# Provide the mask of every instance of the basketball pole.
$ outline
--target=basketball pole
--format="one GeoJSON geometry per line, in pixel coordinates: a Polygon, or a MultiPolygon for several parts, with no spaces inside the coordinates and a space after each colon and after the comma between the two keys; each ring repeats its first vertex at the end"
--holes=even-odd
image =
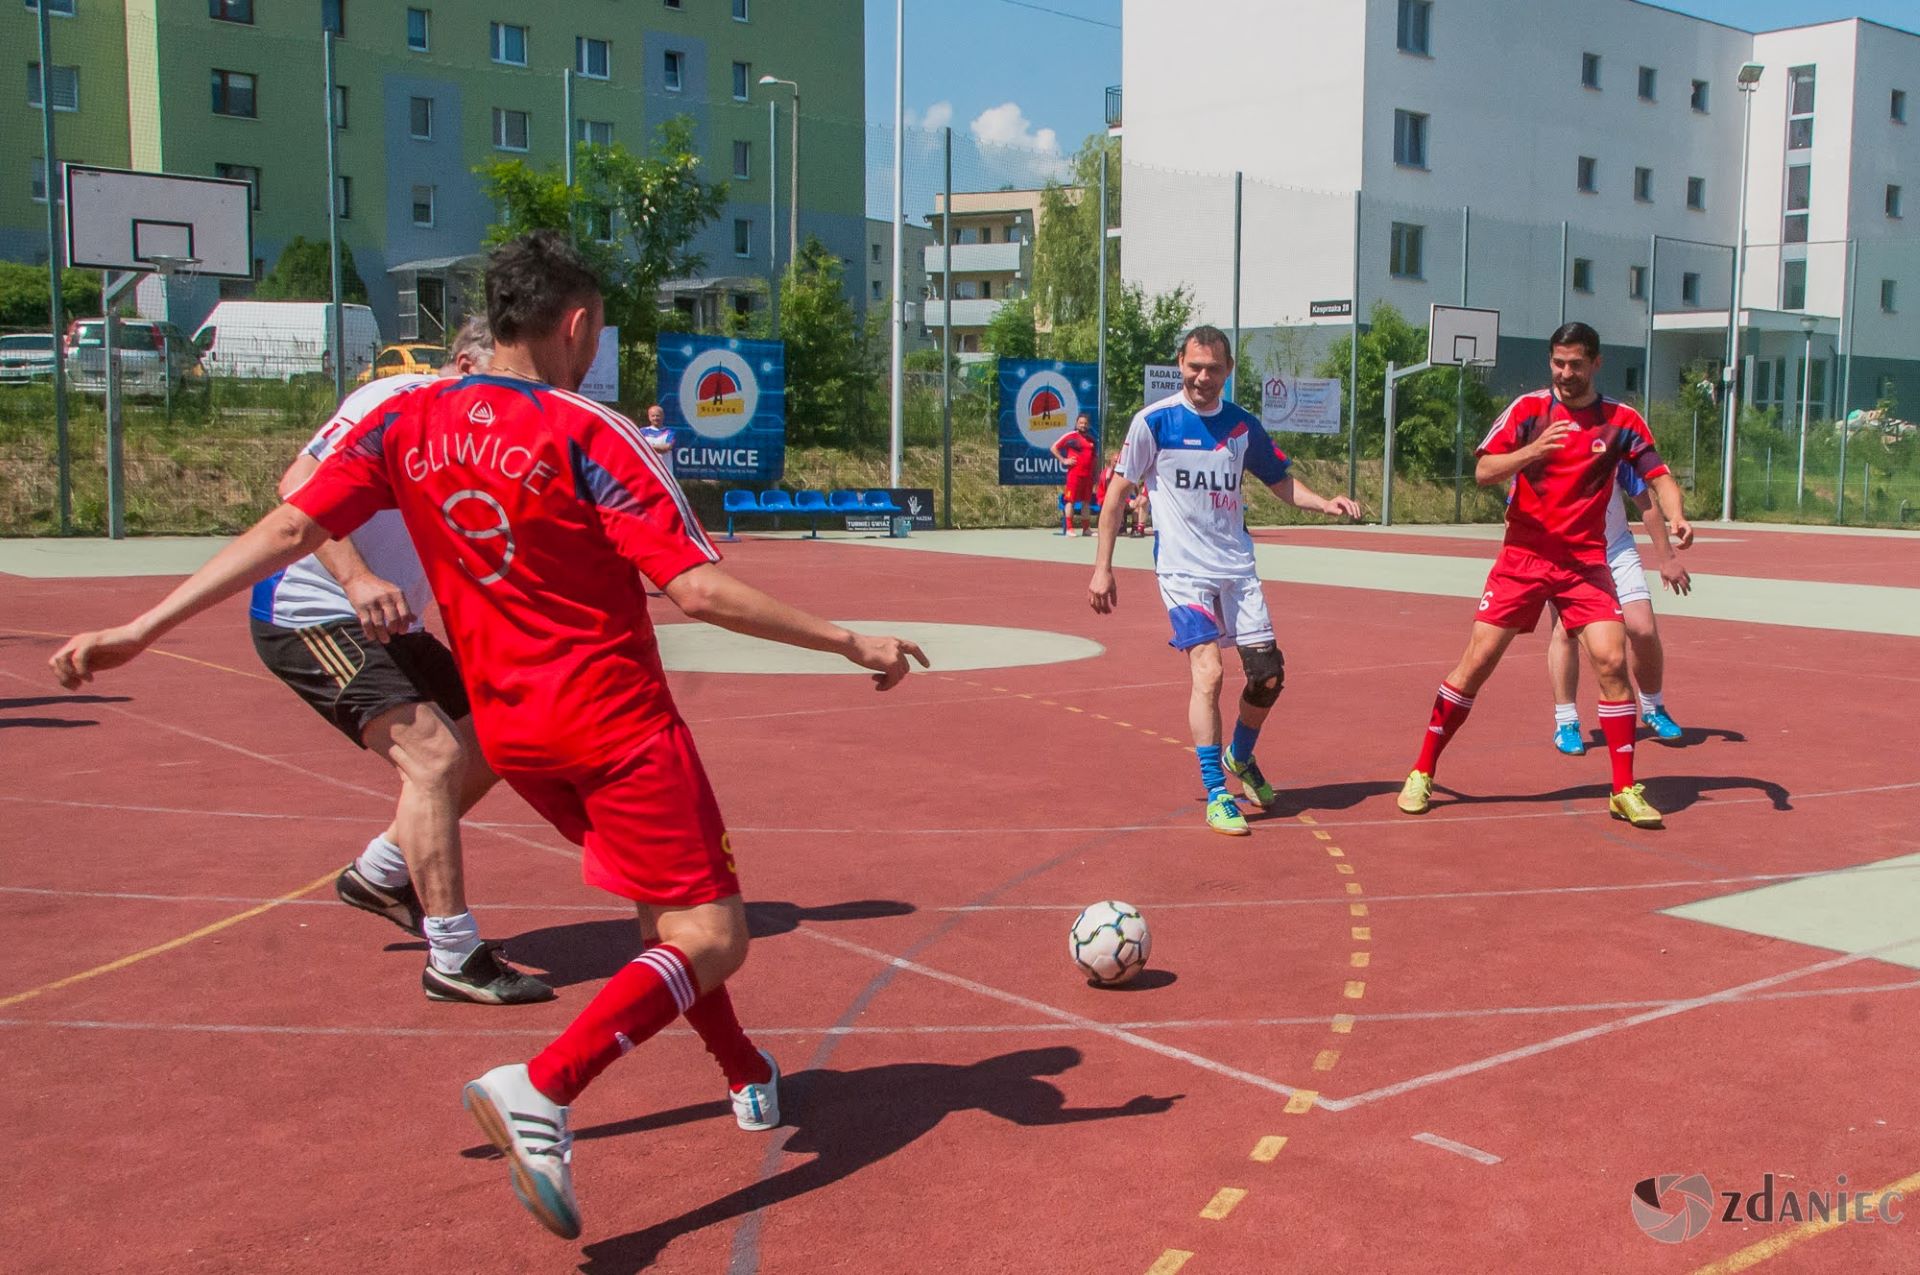
{"type": "Polygon", "coordinates": [[[952,176],[952,128],[943,128],[944,152],[944,200],[942,212],[942,238],[943,248],[942,271],[943,319],[941,340],[942,356],[943,482],[943,526],[950,530],[953,526],[951,503],[952,495],[952,318],[950,310],[952,302],[952,243],[951,206],[953,197],[952,176]]]}
{"type": "Polygon", "coordinates": [[[327,132],[327,212],[330,244],[331,310],[333,326],[333,375],[336,403],[345,398],[346,372],[344,360],[344,324],[342,290],[342,258],[338,212],[338,128],[335,114],[334,37],[332,31],[323,31],[323,64],[325,80],[325,116],[327,132]]]}
{"type": "Polygon", "coordinates": [[[890,386],[890,486],[897,489],[901,483],[904,413],[905,268],[904,257],[904,32],[905,0],[895,0],[895,99],[894,103],[892,244],[890,386]]]}
{"type": "Polygon", "coordinates": [[[47,238],[50,293],[49,313],[53,346],[53,377],[57,463],[57,497],[60,535],[71,535],[71,468],[65,360],[59,209],[63,202],[56,198],[55,176],[56,168],[55,128],[51,94],[52,63],[48,5],[38,5],[38,37],[41,77],[44,191],[46,195],[47,238]]]}
{"type": "Polygon", "coordinates": [[[102,306],[103,310],[104,402],[106,445],[107,528],[109,539],[125,538],[124,443],[119,367],[114,339],[116,324],[114,310],[119,300],[142,276],[142,272],[124,272],[116,280],[110,270],[103,275],[102,306]]]}
{"type": "MultiPolygon", "coordinates": [[[[1455,438],[1454,509],[1453,522],[1457,524],[1462,520],[1464,475],[1464,382],[1467,369],[1463,364],[1456,373],[1456,421],[1455,438]]],[[[1460,304],[1464,307],[1469,304],[1471,211],[1470,206],[1462,206],[1460,304]]]]}
{"type": "Polygon", "coordinates": [[[1384,429],[1384,447],[1381,526],[1392,526],[1392,498],[1394,455],[1394,431],[1398,381],[1432,369],[1434,365],[1430,359],[1403,369],[1397,369],[1392,362],[1388,362],[1385,380],[1383,421],[1384,429]]]}

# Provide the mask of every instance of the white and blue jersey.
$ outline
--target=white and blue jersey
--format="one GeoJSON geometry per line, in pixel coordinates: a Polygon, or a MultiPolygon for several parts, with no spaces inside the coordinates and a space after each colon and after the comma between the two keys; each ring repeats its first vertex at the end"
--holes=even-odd
{"type": "MultiPolygon", "coordinates": [[[[249,614],[255,620],[285,628],[299,628],[355,620],[356,613],[343,588],[315,557],[311,554],[254,586],[249,614]]],[[[399,511],[390,509],[376,513],[348,538],[373,573],[401,589],[414,616],[423,616],[434,596],[399,511]]],[[[435,380],[433,375],[407,374],[377,379],[351,393],[303,450],[319,461],[362,420],[398,394],[435,380]]]]}
{"type": "Polygon", "coordinates": [[[1289,477],[1290,465],[1256,417],[1237,405],[1224,401],[1212,413],[1198,413],[1181,393],[1149,405],[1134,417],[1114,470],[1148,491],[1156,535],[1155,569],[1161,574],[1218,580],[1257,579],[1252,543],[1246,529],[1242,485],[1246,475],[1270,486],[1289,477]]]}
{"type": "MultiPolygon", "coordinates": [[[[1634,535],[1622,501],[1617,494],[1608,506],[1606,524],[1607,557],[1611,560],[1623,552],[1636,550],[1634,535]]],[[[1626,497],[1636,500],[1650,488],[1631,463],[1621,462],[1616,474],[1616,484],[1626,497]]]]}

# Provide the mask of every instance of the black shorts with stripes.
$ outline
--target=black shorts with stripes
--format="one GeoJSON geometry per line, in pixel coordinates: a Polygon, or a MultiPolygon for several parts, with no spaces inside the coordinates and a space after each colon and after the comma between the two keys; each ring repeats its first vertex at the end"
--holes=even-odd
{"type": "Polygon", "coordinates": [[[319,713],[361,747],[366,726],[394,707],[432,702],[455,721],[469,716],[470,704],[453,653],[434,636],[420,631],[397,636],[384,645],[371,639],[356,621],[347,620],[300,628],[279,627],[255,619],[250,621],[254,646],[265,666],[319,713]]]}

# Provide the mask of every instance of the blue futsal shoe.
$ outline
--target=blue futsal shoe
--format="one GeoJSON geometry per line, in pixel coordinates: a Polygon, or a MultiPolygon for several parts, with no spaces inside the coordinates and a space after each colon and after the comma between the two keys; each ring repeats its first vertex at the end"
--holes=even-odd
{"type": "Polygon", "coordinates": [[[1586,745],[1581,728],[1578,723],[1565,723],[1557,726],[1554,734],[1553,741],[1557,750],[1563,754],[1574,756],[1585,755],[1586,745]]]}
{"type": "Polygon", "coordinates": [[[1644,721],[1660,740],[1676,740],[1682,737],[1683,731],[1667,712],[1664,707],[1658,707],[1644,717],[1644,721]]]}

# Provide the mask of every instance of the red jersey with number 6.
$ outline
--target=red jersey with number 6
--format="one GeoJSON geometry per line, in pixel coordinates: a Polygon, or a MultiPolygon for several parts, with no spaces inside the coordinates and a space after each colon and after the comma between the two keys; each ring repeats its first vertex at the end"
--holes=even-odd
{"type": "Polygon", "coordinates": [[[633,422],[581,396],[528,380],[498,375],[436,381],[400,395],[353,430],[290,501],[339,538],[381,509],[398,507],[424,565],[470,691],[478,735],[488,761],[502,774],[555,771],[619,760],[678,717],[664,678],[640,573],[662,586],[694,566],[720,559],[679,488],[633,422]]]}
{"type": "Polygon", "coordinates": [[[1514,475],[1506,516],[1505,543],[1554,561],[1589,565],[1606,563],[1606,512],[1609,501],[1617,499],[1615,484],[1619,464],[1628,463],[1645,481],[1669,472],[1656,450],[1645,420],[1632,407],[1601,396],[1581,409],[1569,408],[1547,389],[1518,397],[1496,421],[1476,450],[1481,455],[1506,455],[1527,446],[1553,423],[1568,422],[1572,427],[1558,448],[1514,475]]]}

